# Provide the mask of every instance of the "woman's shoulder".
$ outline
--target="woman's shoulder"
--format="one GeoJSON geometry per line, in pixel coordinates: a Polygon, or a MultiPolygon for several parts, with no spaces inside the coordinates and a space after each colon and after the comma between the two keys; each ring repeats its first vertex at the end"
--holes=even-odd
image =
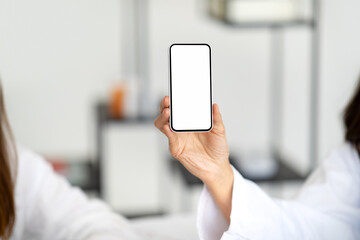
{"type": "Polygon", "coordinates": [[[33,177],[34,174],[38,175],[38,173],[45,169],[51,168],[50,164],[46,162],[46,160],[41,156],[28,148],[21,145],[17,145],[17,161],[18,159],[17,168],[18,170],[17,175],[18,179],[22,177],[29,176],[33,177]]]}
{"type": "Polygon", "coordinates": [[[17,145],[17,166],[16,183],[16,187],[17,193],[21,193],[21,195],[28,191],[41,182],[43,177],[43,173],[49,171],[51,168],[50,164],[45,161],[45,159],[38,154],[31,150],[21,145],[17,145]]]}
{"type": "Polygon", "coordinates": [[[296,198],[298,201],[317,209],[321,209],[325,211],[331,206],[335,206],[336,209],[344,205],[351,206],[356,206],[360,198],[359,183],[360,185],[360,162],[358,154],[355,148],[350,143],[345,143],[340,146],[332,150],[328,157],[324,159],[318,167],[307,180],[299,192],[296,198]]]}
{"type": "Polygon", "coordinates": [[[345,142],[340,146],[332,151],[329,157],[325,159],[326,160],[322,163],[326,166],[324,167],[334,168],[338,171],[341,170],[345,171],[348,173],[352,173],[356,175],[360,175],[360,160],[358,152],[352,144],[345,142]]]}
{"type": "MultiPolygon", "coordinates": [[[[34,212],[38,212],[36,203],[42,193],[40,190],[40,185],[47,181],[46,176],[46,172],[52,172],[51,167],[42,157],[31,150],[18,144],[16,147],[17,155],[17,165],[15,189],[16,215],[16,221],[14,231],[15,239],[22,239],[27,232],[30,222],[30,226],[35,228],[36,224],[40,220],[34,220],[33,215],[34,212]]],[[[37,219],[41,217],[39,215],[37,219]]]]}

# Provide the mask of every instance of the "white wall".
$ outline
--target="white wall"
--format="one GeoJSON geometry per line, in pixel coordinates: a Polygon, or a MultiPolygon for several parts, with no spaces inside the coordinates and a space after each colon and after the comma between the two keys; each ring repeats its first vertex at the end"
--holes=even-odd
{"type": "Polygon", "coordinates": [[[52,1],[44,0],[0,0],[0,73],[5,91],[6,104],[11,123],[16,137],[19,142],[36,150],[41,153],[53,156],[85,156],[90,150],[90,119],[93,119],[92,110],[95,98],[106,94],[110,82],[118,79],[120,75],[120,47],[119,18],[120,6],[118,0],[56,0],[52,1]]]}
{"type": "Polygon", "coordinates": [[[321,51],[321,83],[320,102],[320,137],[319,154],[320,158],[324,157],[333,148],[337,146],[343,141],[342,112],[346,104],[355,88],[360,72],[360,15],[358,9],[360,9],[360,1],[354,0],[339,1],[333,0],[324,0],[323,3],[321,51]]]}

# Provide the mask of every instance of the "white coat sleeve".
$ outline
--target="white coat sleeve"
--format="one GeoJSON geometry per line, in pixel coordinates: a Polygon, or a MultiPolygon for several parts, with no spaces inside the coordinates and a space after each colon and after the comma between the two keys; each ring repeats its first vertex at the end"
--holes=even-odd
{"type": "Polygon", "coordinates": [[[54,172],[49,164],[45,162],[42,158],[31,152],[21,153],[19,165],[18,180],[17,184],[20,188],[20,195],[23,199],[19,211],[25,212],[24,217],[24,228],[21,239],[62,240],[104,240],[127,239],[138,239],[126,219],[114,213],[101,201],[88,199],[82,191],[69,185],[65,179],[54,172]]]}
{"type": "Polygon", "coordinates": [[[197,223],[200,239],[209,240],[221,239],[225,240],[248,239],[360,239],[360,231],[359,188],[360,184],[359,177],[359,163],[355,168],[338,164],[336,153],[329,160],[324,162],[312,175],[295,199],[290,201],[272,199],[255,184],[245,179],[234,169],[234,180],[232,198],[231,222],[229,226],[205,186],[199,202],[197,223]]]}

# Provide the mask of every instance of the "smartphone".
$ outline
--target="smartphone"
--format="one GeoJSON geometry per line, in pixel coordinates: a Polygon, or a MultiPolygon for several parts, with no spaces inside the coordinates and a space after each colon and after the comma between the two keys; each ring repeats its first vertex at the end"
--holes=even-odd
{"type": "Polygon", "coordinates": [[[209,45],[201,43],[193,44],[171,44],[169,50],[169,85],[170,107],[170,127],[173,132],[201,132],[210,131],[213,125],[212,108],[212,89],[211,66],[211,49],[209,45]]]}

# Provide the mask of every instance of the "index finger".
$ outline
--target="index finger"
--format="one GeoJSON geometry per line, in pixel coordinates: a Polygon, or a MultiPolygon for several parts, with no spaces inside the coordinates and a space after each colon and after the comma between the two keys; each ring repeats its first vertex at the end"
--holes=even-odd
{"type": "Polygon", "coordinates": [[[169,96],[165,96],[161,102],[160,107],[160,114],[164,108],[168,108],[170,103],[169,96]]]}

